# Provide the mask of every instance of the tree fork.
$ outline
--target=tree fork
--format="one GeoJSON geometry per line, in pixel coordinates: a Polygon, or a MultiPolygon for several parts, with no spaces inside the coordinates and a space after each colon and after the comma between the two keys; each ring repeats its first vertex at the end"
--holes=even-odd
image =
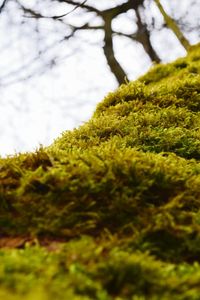
{"type": "Polygon", "coordinates": [[[138,31],[136,40],[140,43],[141,43],[145,51],[152,61],[156,63],[160,63],[161,60],[160,59],[153,47],[150,40],[150,33],[147,28],[147,25],[142,22],[139,12],[138,7],[135,11],[137,18],[138,31]]]}

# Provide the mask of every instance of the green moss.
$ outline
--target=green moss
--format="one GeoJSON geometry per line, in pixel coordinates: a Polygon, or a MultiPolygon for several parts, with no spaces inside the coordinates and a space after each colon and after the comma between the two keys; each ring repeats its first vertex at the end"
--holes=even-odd
{"type": "Polygon", "coordinates": [[[200,49],[198,45],[192,48],[187,57],[181,58],[170,64],[154,66],[147,74],[109,94],[98,106],[91,120],[76,130],[66,132],[49,147],[39,149],[33,153],[27,153],[0,159],[0,246],[3,239],[21,238],[38,241],[38,246],[27,246],[23,249],[1,250],[0,285],[0,298],[5,299],[88,299],[108,300],[113,299],[199,299],[200,261],[200,96],[200,49]],[[53,240],[63,241],[63,247],[58,242],[53,252],[49,250],[54,244],[53,240]],[[39,246],[44,244],[47,240],[46,248],[39,246]]]}
{"type": "Polygon", "coordinates": [[[185,263],[176,264],[163,262],[152,257],[147,252],[133,251],[126,240],[121,247],[116,240],[104,239],[100,241],[85,237],[72,241],[57,248],[56,252],[50,252],[45,248],[37,246],[31,247],[27,245],[24,250],[9,250],[0,252],[1,264],[0,274],[1,288],[0,293],[1,299],[39,299],[43,300],[48,299],[68,299],[83,300],[96,299],[100,300],[123,299],[199,299],[200,287],[199,288],[200,272],[200,268],[198,263],[191,264],[185,263]],[[87,252],[82,250],[87,248],[87,252]]]}

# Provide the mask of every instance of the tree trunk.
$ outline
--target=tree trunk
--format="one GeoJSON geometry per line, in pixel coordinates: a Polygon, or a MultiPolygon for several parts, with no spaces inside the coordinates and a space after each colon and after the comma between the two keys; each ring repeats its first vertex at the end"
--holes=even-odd
{"type": "Polygon", "coordinates": [[[115,57],[113,46],[112,28],[111,26],[112,22],[112,18],[110,18],[107,16],[105,17],[104,15],[104,23],[105,21],[104,28],[104,44],[103,48],[106,59],[109,66],[113,74],[117,80],[119,84],[120,85],[126,82],[127,82],[127,75],[126,73],[115,57]]]}

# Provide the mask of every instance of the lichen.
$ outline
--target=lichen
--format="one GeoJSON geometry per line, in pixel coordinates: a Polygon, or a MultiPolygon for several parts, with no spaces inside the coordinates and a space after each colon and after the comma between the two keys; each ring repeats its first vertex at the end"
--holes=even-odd
{"type": "Polygon", "coordinates": [[[2,240],[20,237],[25,240],[36,241],[36,246],[25,242],[20,244],[23,249],[1,250],[0,285],[0,298],[15,300],[22,299],[71,299],[76,300],[97,299],[101,300],[120,299],[199,299],[200,266],[200,75],[200,45],[193,46],[187,56],[169,64],[155,66],[146,74],[135,81],[122,86],[117,90],[109,94],[98,106],[92,118],[78,129],[64,132],[51,146],[41,148],[32,153],[25,153],[0,159],[0,245],[2,240]],[[57,245],[53,252],[48,249],[57,240],[57,245]]]}

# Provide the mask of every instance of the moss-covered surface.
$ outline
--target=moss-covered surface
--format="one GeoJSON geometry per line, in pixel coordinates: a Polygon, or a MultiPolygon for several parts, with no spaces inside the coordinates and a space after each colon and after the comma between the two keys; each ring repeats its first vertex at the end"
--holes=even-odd
{"type": "Polygon", "coordinates": [[[200,102],[200,45],[191,49],[187,57],[178,59],[174,63],[156,66],[136,81],[122,86],[116,91],[108,95],[98,106],[91,120],[76,130],[66,132],[49,147],[39,149],[34,153],[28,153],[0,159],[0,246],[12,248],[0,250],[0,299],[16,300],[21,299],[68,299],[77,300],[96,299],[100,300],[185,299],[200,299],[200,102]]]}

